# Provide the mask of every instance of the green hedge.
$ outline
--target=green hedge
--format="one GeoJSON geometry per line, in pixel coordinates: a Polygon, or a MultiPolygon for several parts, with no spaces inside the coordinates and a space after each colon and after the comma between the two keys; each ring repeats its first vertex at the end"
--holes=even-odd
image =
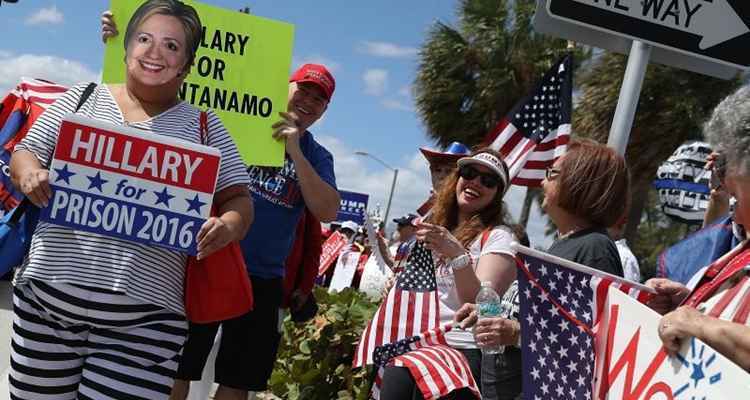
{"type": "Polygon", "coordinates": [[[348,289],[330,295],[325,288],[316,288],[314,292],[320,308],[318,315],[312,320],[303,324],[296,324],[287,317],[284,322],[282,337],[277,360],[270,382],[270,389],[276,396],[291,400],[367,399],[369,395],[371,368],[351,370],[353,355],[362,332],[379,305],[372,301],[364,294],[352,289],[348,289]]]}

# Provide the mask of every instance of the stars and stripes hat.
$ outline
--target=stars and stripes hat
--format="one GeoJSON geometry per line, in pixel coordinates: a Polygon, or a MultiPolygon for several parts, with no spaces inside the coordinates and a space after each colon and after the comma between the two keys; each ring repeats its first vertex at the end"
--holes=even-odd
{"type": "Polygon", "coordinates": [[[458,142],[453,142],[443,151],[432,150],[425,147],[420,148],[421,152],[430,164],[437,162],[448,162],[452,163],[463,157],[470,155],[471,153],[470,149],[462,143],[458,142]]]}
{"type": "Polygon", "coordinates": [[[504,195],[507,191],[509,187],[509,173],[507,165],[503,160],[488,152],[481,152],[473,156],[460,158],[457,162],[458,167],[471,164],[476,164],[485,166],[498,175],[503,185],[502,194],[504,195]]]}

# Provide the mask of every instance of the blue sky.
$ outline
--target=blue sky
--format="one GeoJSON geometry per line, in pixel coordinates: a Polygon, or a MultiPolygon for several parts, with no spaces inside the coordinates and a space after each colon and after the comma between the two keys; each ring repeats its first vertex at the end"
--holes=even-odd
{"type": "MultiPolygon", "coordinates": [[[[354,155],[354,151],[367,150],[400,171],[390,216],[395,217],[415,209],[428,194],[429,184],[427,165],[418,150],[420,146],[433,147],[426,136],[424,127],[414,111],[411,88],[417,66],[417,51],[431,25],[438,20],[454,25],[456,3],[448,0],[414,0],[407,2],[392,0],[365,2],[331,0],[313,3],[285,0],[203,0],[207,3],[232,9],[249,6],[253,14],[295,24],[293,67],[308,62],[324,63],[331,69],[337,81],[336,91],[325,117],[310,129],[334,155],[339,188],[371,194],[370,207],[380,204],[384,210],[393,173],[373,161],[354,155]]],[[[66,84],[98,79],[102,66],[103,46],[100,40],[99,14],[108,7],[109,2],[101,0],[20,0],[14,4],[4,3],[0,8],[0,32],[5,40],[0,45],[0,91],[4,92],[15,84],[21,76],[39,77],[66,84]]],[[[545,245],[550,242],[541,235],[544,223],[535,212],[528,230],[534,244],[545,245]]],[[[517,216],[524,190],[516,188],[505,198],[513,214],[517,216]]]]}

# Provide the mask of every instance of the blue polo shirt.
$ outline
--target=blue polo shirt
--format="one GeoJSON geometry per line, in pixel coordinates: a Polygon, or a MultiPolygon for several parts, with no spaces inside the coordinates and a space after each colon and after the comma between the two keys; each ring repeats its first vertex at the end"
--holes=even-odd
{"type": "MultiPolygon", "coordinates": [[[[294,164],[287,155],[282,168],[251,166],[247,169],[251,179],[249,187],[254,203],[255,218],[246,236],[241,243],[249,275],[266,279],[284,277],[285,262],[295,238],[296,228],[305,205],[294,164]]],[[[332,154],[316,141],[308,130],[300,139],[300,147],[303,154],[323,181],[336,189],[332,154]]]]}

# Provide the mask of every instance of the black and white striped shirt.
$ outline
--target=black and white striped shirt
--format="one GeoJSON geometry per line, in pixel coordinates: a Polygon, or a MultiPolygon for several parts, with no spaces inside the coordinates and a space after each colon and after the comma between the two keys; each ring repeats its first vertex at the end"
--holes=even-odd
{"type": "MultiPolygon", "coordinates": [[[[29,254],[16,275],[16,284],[23,284],[30,279],[56,283],[74,284],[122,292],[134,298],[184,314],[183,291],[186,255],[164,248],[132,242],[68,228],[40,221],[32,238],[29,254]]],[[[104,85],[99,85],[77,114],[118,125],[127,125],[154,134],[168,136],[201,144],[200,125],[200,110],[182,101],[165,112],[145,121],[132,123],[126,122],[109,89],[104,85]]],[[[87,84],[80,84],[73,87],[44,112],[36,121],[26,137],[16,147],[16,151],[22,149],[32,152],[42,165],[48,165],[53,153],[62,118],[67,114],[73,112],[87,84]]],[[[208,111],[208,131],[206,144],[221,150],[222,156],[216,191],[235,185],[249,185],[249,177],[233,141],[217,116],[208,111]]]]}

